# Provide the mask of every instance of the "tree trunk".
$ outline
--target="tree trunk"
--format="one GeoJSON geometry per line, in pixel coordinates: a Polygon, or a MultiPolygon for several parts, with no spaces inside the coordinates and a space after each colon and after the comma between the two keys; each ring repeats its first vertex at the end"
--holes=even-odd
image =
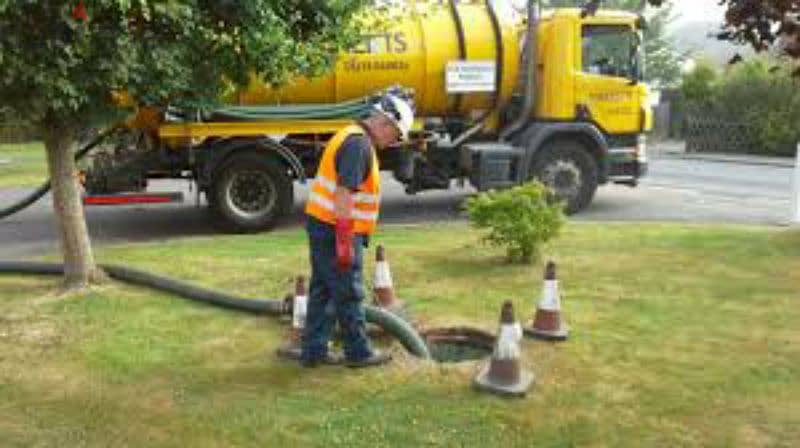
{"type": "Polygon", "coordinates": [[[49,123],[44,130],[49,173],[51,178],[53,206],[60,239],[60,245],[64,263],[64,287],[68,290],[77,290],[86,288],[91,282],[100,278],[99,272],[96,266],[87,228],[77,175],[76,166],[72,149],[75,142],[74,132],[68,126],[49,123]]]}

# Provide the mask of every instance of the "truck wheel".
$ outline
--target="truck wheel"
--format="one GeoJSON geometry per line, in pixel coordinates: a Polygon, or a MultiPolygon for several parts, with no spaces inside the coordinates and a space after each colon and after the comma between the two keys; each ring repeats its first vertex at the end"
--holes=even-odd
{"type": "Polygon", "coordinates": [[[546,144],[539,153],[534,156],[531,169],[532,178],[537,179],[554,191],[558,198],[566,203],[565,210],[567,214],[573,214],[582,210],[591,203],[598,186],[598,167],[594,158],[582,144],[573,141],[557,140],[546,144]]]}
{"type": "Polygon", "coordinates": [[[241,233],[255,232],[268,229],[274,226],[280,218],[286,215],[291,207],[293,199],[293,183],[285,167],[279,162],[271,157],[255,153],[244,153],[230,158],[218,169],[214,177],[208,199],[210,209],[217,222],[224,230],[241,233]]]}

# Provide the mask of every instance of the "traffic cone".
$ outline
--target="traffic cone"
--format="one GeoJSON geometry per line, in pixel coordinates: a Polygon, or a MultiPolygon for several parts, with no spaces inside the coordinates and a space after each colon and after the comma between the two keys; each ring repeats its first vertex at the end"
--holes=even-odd
{"type": "Polygon", "coordinates": [[[302,350],[303,332],[305,328],[308,298],[306,293],[305,278],[300,276],[296,279],[294,300],[292,302],[292,320],[291,327],[288,339],[277,351],[280,357],[291,359],[300,359],[302,350]]]}
{"type": "Polygon", "coordinates": [[[398,312],[402,311],[405,306],[404,302],[397,299],[394,290],[392,277],[389,264],[386,258],[384,246],[380,245],[376,249],[376,263],[373,284],[374,299],[376,304],[380,307],[391,311],[398,312]]]}
{"type": "Polygon", "coordinates": [[[567,339],[569,334],[568,326],[562,322],[560,310],[561,306],[560,301],[559,286],[556,273],[556,264],[551,261],[546,265],[542,297],[538,304],[536,313],[531,326],[524,329],[526,335],[533,338],[552,341],[563,341],[567,339]]]}
{"type": "MultiPolygon", "coordinates": [[[[287,324],[291,324],[293,319],[294,306],[295,288],[292,288],[292,291],[288,292],[287,293],[282,300],[281,313],[279,317],[279,322],[287,324]]],[[[296,282],[296,278],[294,281],[296,282]]]]}
{"type": "Polygon", "coordinates": [[[488,364],[482,367],[474,381],[474,386],[480,390],[506,396],[524,396],[534,381],[534,375],[523,368],[520,363],[520,344],[523,334],[521,326],[514,317],[513,303],[507,300],[503,305],[501,313],[500,326],[491,360],[488,364]]]}

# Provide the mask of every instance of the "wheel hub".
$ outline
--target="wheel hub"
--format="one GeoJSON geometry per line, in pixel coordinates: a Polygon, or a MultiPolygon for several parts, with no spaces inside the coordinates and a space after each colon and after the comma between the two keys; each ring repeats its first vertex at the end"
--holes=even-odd
{"type": "Polygon", "coordinates": [[[543,183],[554,191],[559,197],[566,198],[576,197],[579,194],[582,180],[580,168],[573,161],[557,160],[545,168],[542,178],[543,183]]]}
{"type": "Polygon", "coordinates": [[[231,179],[226,192],[229,197],[229,202],[236,213],[245,216],[259,215],[265,213],[273,206],[276,199],[275,189],[271,180],[267,174],[257,171],[242,171],[233,175],[231,179]]]}

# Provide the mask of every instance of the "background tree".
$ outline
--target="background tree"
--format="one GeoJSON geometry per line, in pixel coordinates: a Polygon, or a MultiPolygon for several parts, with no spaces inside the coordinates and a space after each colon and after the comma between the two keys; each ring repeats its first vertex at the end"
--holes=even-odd
{"type": "Polygon", "coordinates": [[[84,217],[73,155],[78,131],[92,120],[105,118],[116,112],[110,93],[116,90],[127,91],[140,102],[151,105],[211,103],[218,99],[226,84],[244,85],[254,70],[267,81],[278,82],[292,75],[318,73],[330,65],[336,53],[355,42],[358,32],[354,15],[365,6],[367,0],[49,0],[45,1],[0,0],[0,101],[11,113],[33,124],[43,135],[52,187],[53,202],[65,266],[65,288],[84,288],[100,274],[95,263],[84,217]]]}
{"type": "Polygon", "coordinates": [[[796,58],[800,58],[800,45],[798,41],[800,34],[800,1],[796,0],[723,0],[721,3],[727,6],[724,23],[718,37],[725,40],[730,40],[736,43],[744,43],[749,44],[758,51],[768,50],[776,44],[780,44],[786,55],[796,58]]]}
{"type": "Polygon", "coordinates": [[[683,76],[681,87],[681,92],[685,100],[695,104],[699,104],[701,107],[709,105],[714,91],[714,84],[719,76],[715,68],[710,62],[700,61],[694,68],[683,76]]]}

